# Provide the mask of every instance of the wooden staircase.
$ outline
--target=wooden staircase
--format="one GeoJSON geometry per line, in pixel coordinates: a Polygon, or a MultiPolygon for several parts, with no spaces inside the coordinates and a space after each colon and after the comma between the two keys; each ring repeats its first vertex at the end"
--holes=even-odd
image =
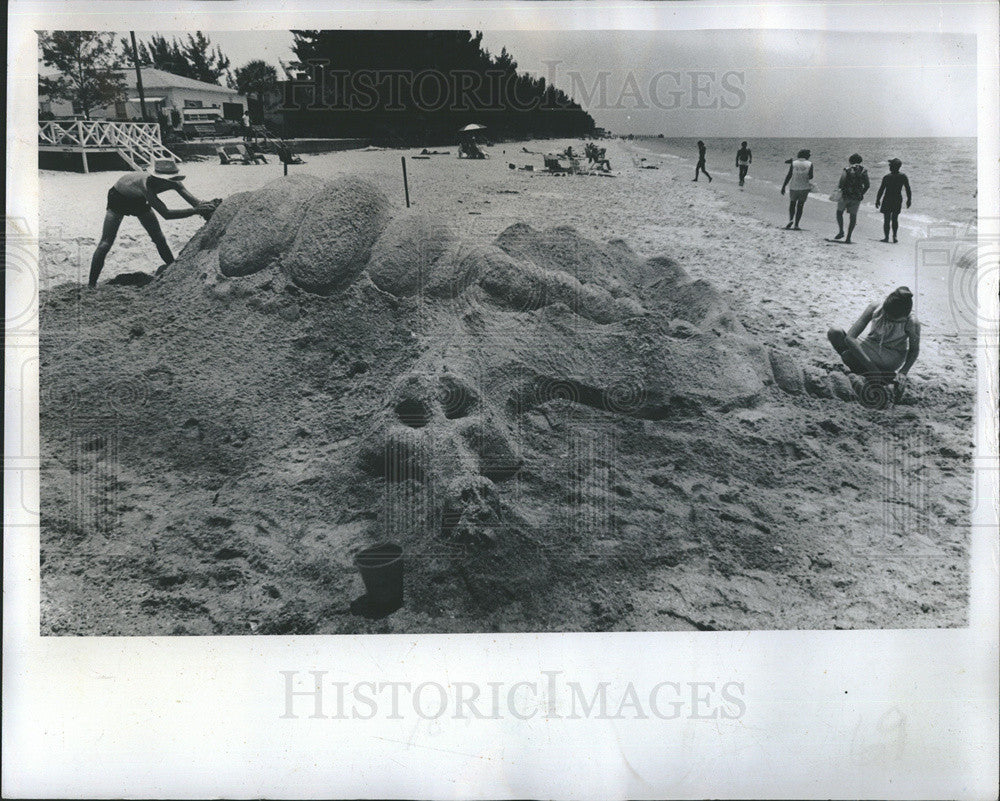
{"type": "Polygon", "coordinates": [[[128,165],[136,170],[150,169],[156,159],[169,159],[180,163],[180,158],[161,143],[159,123],[120,122],[97,120],[55,120],[41,123],[39,129],[39,150],[49,152],[79,152],[83,160],[84,172],[89,172],[87,153],[117,152],[128,165]]]}

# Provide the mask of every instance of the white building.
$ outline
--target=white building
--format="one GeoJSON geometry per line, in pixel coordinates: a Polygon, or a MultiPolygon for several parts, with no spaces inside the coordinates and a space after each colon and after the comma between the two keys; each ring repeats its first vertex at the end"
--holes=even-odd
{"type": "MultiPolygon", "coordinates": [[[[141,72],[147,115],[157,121],[162,113],[172,127],[177,128],[183,123],[210,123],[216,118],[239,120],[247,107],[246,98],[235,90],[216,84],[202,82],[149,67],[142,67],[141,72]]],[[[120,70],[126,84],[127,99],[114,105],[92,110],[91,119],[141,120],[141,113],[135,69],[120,70]]],[[[40,112],[50,112],[57,118],[73,117],[78,113],[68,101],[40,99],[40,112]]]]}

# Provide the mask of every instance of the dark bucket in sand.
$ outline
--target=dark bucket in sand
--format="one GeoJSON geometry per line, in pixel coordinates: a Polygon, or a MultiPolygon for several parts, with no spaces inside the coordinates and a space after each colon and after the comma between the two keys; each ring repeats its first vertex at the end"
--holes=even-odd
{"type": "Polygon", "coordinates": [[[393,543],[382,543],[362,550],[355,556],[354,563],[360,572],[366,591],[366,595],[357,600],[352,610],[367,617],[383,617],[399,609],[403,603],[403,568],[402,547],[393,543]]]}

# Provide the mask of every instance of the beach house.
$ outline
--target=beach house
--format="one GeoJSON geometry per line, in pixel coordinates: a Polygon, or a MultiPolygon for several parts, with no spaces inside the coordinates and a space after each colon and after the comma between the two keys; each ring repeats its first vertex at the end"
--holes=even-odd
{"type": "MultiPolygon", "coordinates": [[[[150,67],[144,67],[141,71],[147,117],[176,130],[186,125],[215,123],[215,119],[239,121],[246,107],[246,98],[233,89],[216,84],[199,81],[150,67]]],[[[91,119],[121,120],[126,121],[141,120],[142,116],[135,69],[121,70],[126,86],[126,97],[118,103],[91,111],[91,119]]],[[[39,96],[39,114],[60,119],[76,116],[78,112],[70,102],[39,96]]]]}

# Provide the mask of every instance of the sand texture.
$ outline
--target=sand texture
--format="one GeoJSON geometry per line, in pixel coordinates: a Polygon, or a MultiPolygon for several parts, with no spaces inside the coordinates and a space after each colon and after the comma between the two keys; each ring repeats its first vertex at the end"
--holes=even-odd
{"type": "MultiPolygon", "coordinates": [[[[99,223],[97,209],[82,222],[63,209],[68,185],[98,195],[115,176],[42,174],[42,218],[65,223],[41,242],[42,631],[53,634],[194,634],[934,627],[966,623],[974,341],[934,335],[949,325],[941,298],[918,307],[927,337],[907,399],[879,410],[860,403],[824,339],[828,325],[848,326],[865,305],[905,281],[905,261],[872,243],[850,250],[779,230],[753,205],[784,202],[689,184],[686,168],[623,169],[612,179],[508,171],[500,146],[486,163],[438,157],[411,165],[412,209],[402,207],[398,152],[362,152],[313,157],[286,179],[265,167],[185,166],[195,195],[227,197],[212,219],[163,224],[179,260],[147,286],[108,284],[115,275],[156,270],[155,252],[137,224],[127,220],[97,292],[79,285],[99,223]],[[351,559],[358,550],[388,538],[404,546],[406,605],[386,619],[369,621],[349,611],[363,587],[351,559]]],[[[629,162],[614,142],[612,164],[629,162]]]]}

